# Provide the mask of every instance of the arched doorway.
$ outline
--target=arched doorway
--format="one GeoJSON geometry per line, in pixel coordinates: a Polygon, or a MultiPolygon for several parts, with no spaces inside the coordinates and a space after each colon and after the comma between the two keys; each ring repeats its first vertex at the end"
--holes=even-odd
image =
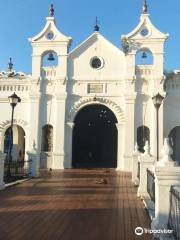
{"type": "Polygon", "coordinates": [[[53,150],[53,126],[52,126],[48,124],[42,127],[42,146],[41,148],[43,152],[52,152],[53,150]]]}
{"type": "MultiPolygon", "coordinates": [[[[12,156],[13,160],[17,161],[23,161],[25,156],[25,133],[22,127],[18,126],[19,125],[14,125],[13,128],[13,139],[12,156]]],[[[8,154],[10,148],[11,140],[11,127],[10,127],[6,129],[4,136],[4,153],[6,153],[8,154]]]]}
{"type": "Polygon", "coordinates": [[[53,126],[52,126],[49,124],[42,126],[42,139],[41,150],[40,167],[43,168],[51,168],[52,166],[52,161],[53,143],[53,126]]]}
{"type": "Polygon", "coordinates": [[[137,138],[138,150],[143,153],[144,153],[144,147],[146,143],[147,140],[150,145],[150,131],[148,127],[143,125],[143,126],[138,127],[137,130],[137,138]]]}
{"type": "Polygon", "coordinates": [[[179,162],[180,165],[180,146],[179,148],[180,144],[180,126],[176,126],[178,127],[173,128],[170,133],[170,135],[169,133],[170,144],[173,149],[172,159],[175,161],[179,162]]]}
{"type": "Polygon", "coordinates": [[[114,114],[110,109],[103,105],[99,104],[92,104],[94,105],[89,105],[80,110],[75,119],[74,123],[73,136],[72,159],[72,166],[75,168],[117,168],[117,130],[116,126],[117,120],[114,114]]]}

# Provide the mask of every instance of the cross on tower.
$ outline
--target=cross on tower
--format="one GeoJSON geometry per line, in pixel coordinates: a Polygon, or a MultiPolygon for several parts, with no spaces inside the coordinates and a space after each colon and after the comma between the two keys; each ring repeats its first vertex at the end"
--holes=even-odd
{"type": "Polygon", "coordinates": [[[11,72],[13,68],[12,58],[9,58],[8,69],[9,72],[11,72]]]}
{"type": "Polygon", "coordinates": [[[146,0],[143,0],[143,5],[142,12],[143,14],[147,14],[148,12],[148,5],[146,0]]]}
{"type": "Polygon", "coordinates": [[[54,7],[52,3],[49,10],[49,15],[50,17],[54,17],[54,7]]]}
{"type": "Polygon", "coordinates": [[[98,18],[96,16],[95,28],[94,26],[94,31],[99,31],[100,29],[100,27],[98,25],[98,18]]]}

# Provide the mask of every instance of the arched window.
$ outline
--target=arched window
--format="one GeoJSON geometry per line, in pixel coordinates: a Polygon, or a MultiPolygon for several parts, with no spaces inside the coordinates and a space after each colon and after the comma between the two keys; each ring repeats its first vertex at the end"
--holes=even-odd
{"type": "Polygon", "coordinates": [[[149,49],[145,48],[140,50],[136,53],[136,65],[153,65],[153,55],[151,51],[149,49]]]}
{"type": "Polygon", "coordinates": [[[42,151],[45,152],[52,152],[53,150],[53,128],[52,126],[48,124],[48,125],[43,126],[42,131],[42,151]]]}
{"type": "Polygon", "coordinates": [[[137,133],[137,141],[138,147],[140,152],[144,153],[144,148],[146,141],[148,141],[150,145],[150,131],[148,127],[144,126],[140,126],[139,128],[138,126],[137,133]]]}
{"type": "Polygon", "coordinates": [[[53,51],[47,51],[43,54],[42,59],[42,67],[56,67],[58,64],[58,58],[57,54],[53,51]]]}
{"type": "MultiPolygon", "coordinates": [[[[17,160],[22,161],[24,160],[25,152],[25,133],[23,128],[17,125],[14,125],[13,128],[13,141],[12,152],[12,156],[13,160],[17,160]]],[[[10,145],[12,144],[11,135],[11,127],[10,127],[5,131],[4,138],[4,153],[6,153],[8,154],[10,150],[10,145]]]]}
{"type": "Polygon", "coordinates": [[[170,144],[173,150],[172,159],[175,161],[179,162],[180,165],[180,146],[179,148],[180,144],[180,126],[176,126],[178,127],[173,128],[169,134],[169,136],[170,144]]]}

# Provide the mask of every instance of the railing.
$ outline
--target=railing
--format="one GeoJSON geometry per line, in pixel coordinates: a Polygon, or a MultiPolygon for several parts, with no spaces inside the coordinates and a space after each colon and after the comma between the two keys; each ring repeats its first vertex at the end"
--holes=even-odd
{"type": "Polygon", "coordinates": [[[31,175],[30,168],[31,161],[11,161],[9,164],[8,161],[5,161],[4,168],[4,182],[7,183],[22,179],[27,178],[31,175]]]}
{"type": "Polygon", "coordinates": [[[41,76],[47,79],[54,79],[56,76],[56,67],[43,67],[41,70],[41,76]]]}
{"type": "Polygon", "coordinates": [[[19,92],[17,91],[25,92],[29,91],[30,87],[30,86],[26,84],[22,85],[16,85],[12,84],[14,85],[6,84],[2,84],[4,85],[0,85],[0,91],[4,91],[5,92],[9,91],[12,92],[12,91],[19,92]]]}
{"type": "Polygon", "coordinates": [[[180,240],[180,191],[177,190],[175,186],[174,188],[172,185],[170,192],[170,205],[169,222],[169,228],[173,230],[173,233],[176,240],[180,240]]]}
{"type": "Polygon", "coordinates": [[[151,172],[148,168],[147,170],[147,191],[152,201],[155,202],[155,177],[153,172],[151,172]]]}
{"type": "Polygon", "coordinates": [[[152,77],[153,73],[153,67],[150,65],[146,66],[142,65],[137,65],[136,68],[136,75],[148,78],[148,77],[152,77]]]}

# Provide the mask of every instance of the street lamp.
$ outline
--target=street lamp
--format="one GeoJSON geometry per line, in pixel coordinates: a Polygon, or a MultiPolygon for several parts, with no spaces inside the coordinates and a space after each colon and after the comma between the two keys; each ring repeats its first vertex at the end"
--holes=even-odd
{"type": "Polygon", "coordinates": [[[158,94],[153,97],[152,98],[154,105],[156,109],[156,116],[157,122],[156,126],[157,138],[157,161],[159,161],[159,109],[164,99],[164,97],[158,93],[158,94]]]}
{"type": "Polygon", "coordinates": [[[15,92],[10,96],[8,97],[10,105],[11,105],[12,109],[11,121],[10,134],[10,141],[8,155],[8,177],[12,176],[11,175],[10,166],[10,164],[12,160],[12,155],[13,139],[13,123],[14,113],[14,109],[19,101],[20,102],[21,102],[21,98],[16,95],[15,92]]]}

